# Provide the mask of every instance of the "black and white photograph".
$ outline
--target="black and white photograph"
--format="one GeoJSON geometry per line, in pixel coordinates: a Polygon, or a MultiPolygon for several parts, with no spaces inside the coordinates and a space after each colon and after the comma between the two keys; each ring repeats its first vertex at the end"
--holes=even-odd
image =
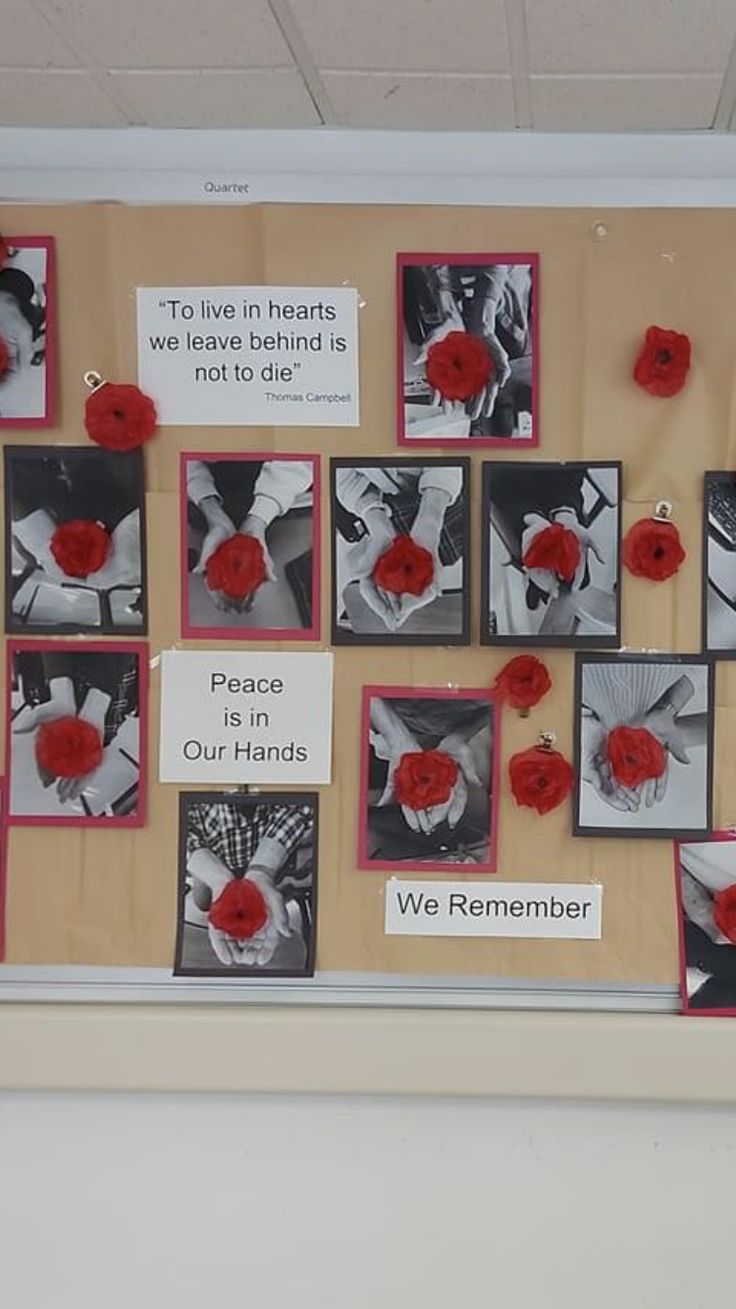
{"type": "Polygon", "coordinates": [[[262,792],[256,795],[199,791],[180,794],[179,865],[179,896],[175,974],[189,976],[311,977],[314,973],[315,957],[318,848],[318,796],[312,792],[262,792]]]}
{"type": "Polygon", "coordinates": [[[714,677],[711,661],[699,655],[628,655],[580,654],[576,656],[575,703],[576,794],[574,831],[576,835],[656,837],[696,837],[709,835],[712,825],[712,792],[714,677]]]}
{"type": "Polygon", "coordinates": [[[483,464],[481,643],[497,645],[619,648],[620,642],[621,465],[617,462],[514,463],[491,462],[483,464]]]}
{"type": "Polygon", "coordinates": [[[18,428],[47,426],[54,422],[55,394],[55,245],[52,237],[6,237],[3,245],[7,255],[0,269],[0,425],[18,428]]]}
{"type": "Polygon", "coordinates": [[[18,634],[62,634],[145,635],[147,628],[144,464],[140,449],[123,454],[96,447],[13,446],[5,448],[5,630],[18,634]]]}
{"type": "Polygon", "coordinates": [[[181,460],[182,592],[182,635],[211,639],[267,639],[318,640],[320,636],[320,469],[318,455],[197,454],[184,453],[181,460]]]}
{"type": "Polygon", "coordinates": [[[339,645],[461,645],[469,643],[469,462],[468,458],[377,459],[332,459],[331,464],[332,555],[332,642],[339,645]]]}
{"type": "Polygon", "coordinates": [[[539,444],[538,399],[538,256],[530,254],[399,254],[397,258],[398,355],[397,434],[399,444],[454,444],[533,447],[539,444]]]}
{"type": "Polygon", "coordinates": [[[729,471],[710,471],[705,473],[703,508],[703,650],[723,658],[736,658],[736,473],[729,471]]]}
{"type": "Polygon", "coordinates": [[[703,842],[676,842],[675,847],[675,870],[679,915],[680,943],[680,984],[684,1012],[705,1016],[736,1016],[736,838],[732,832],[722,832],[703,842]]]}
{"type": "Polygon", "coordinates": [[[378,870],[417,867],[429,872],[465,867],[469,872],[495,872],[497,839],[499,712],[491,692],[484,690],[444,690],[370,686],[364,688],[361,743],[361,776],[359,868],[378,870]]]}
{"type": "Polygon", "coordinates": [[[108,827],[141,826],[145,823],[147,711],[147,647],[141,643],[35,642],[8,642],[6,741],[6,766],[10,824],[108,827]]]}

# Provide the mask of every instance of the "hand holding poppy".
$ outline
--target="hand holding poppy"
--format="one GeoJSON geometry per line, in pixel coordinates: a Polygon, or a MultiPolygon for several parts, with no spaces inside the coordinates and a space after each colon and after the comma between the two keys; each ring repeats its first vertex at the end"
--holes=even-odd
{"type": "Polygon", "coordinates": [[[537,513],[525,514],[521,545],[522,562],[530,580],[553,600],[566,588],[573,591],[580,588],[585,578],[590,553],[602,564],[605,559],[592,536],[581,524],[574,510],[564,507],[555,511],[550,520],[537,513]]]}
{"type": "Polygon", "coordinates": [[[411,614],[429,605],[442,595],[441,581],[442,567],[439,553],[440,543],[446,512],[451,502],[450,494],[443,489],[429,487],[422,493],[420,505],[410,533],[411,541],[431,558],[432,570],[431,580],[421,589],[414,592],[406,591],[397,597],[398,601],[394,609],[397,628],[401,627],[411,614]]]}

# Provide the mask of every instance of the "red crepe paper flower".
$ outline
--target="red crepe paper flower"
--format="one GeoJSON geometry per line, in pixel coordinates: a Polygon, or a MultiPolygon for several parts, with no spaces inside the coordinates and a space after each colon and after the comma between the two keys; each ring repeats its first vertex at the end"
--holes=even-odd
{"type": "Polygon", "coordinates": [[[729,939],[732,943],[736,944],[736,883],[735,883],[715,893],[714,899],[714,921],[721,933],[729,939]]]}
{"type": "Polygon", "coordinates": [[[9,250],[7,244],[1,234],[0,237],[0,269],[3,267],[9,257],[9,250]]]}
{"type": "Polygon", "coordinates": [[[634,366],[633,377],[636,382],[651,395],[659,397],[670,397],[678,393],[685,384],[691,361],[691,344],[687,335],[650,325],[647,330],[642,348],[634,366]]]}
{"type": "MultiPolygon", "coordinates": [[[[0,335],[0,381],[4,377],[9,370],[10,364],[10,351],[4,339],[0,335]]],[[[0,264],[1,267],[1,259],[0,264]]]]}
{"type": "Polygon", "coordinates": [[[667,762],[666,750],[659,740],[646,728],[635,728],[622,725],[613,729],[608,735],[606,742],[606,755],[613,777],[623,786],[634,788],[648,780],[660,777],[665,770],[667,762]]]}
{"type": "Polygon", "coordinates": [[[465,401],[478,394],[486,385],[493,370],[493,365],[489,352],[481,339],[464,331],[451,331],[440,341],[430,346],[427,354],[426,377],[431,387],[445,399],[451,401],[465,401]]]}
{"type": "Polygon", "coordinates": [[[128,452],[142,445],[154,436],[157,423],[157,414],[153,401],[135,385],[104,383],[92,392],[85,404],[85,424],[88,435],[97,444],[107,449],[120,452],[128,452]]]}
{"type": "Polygon", "coordinates": [[[546,814],[561,804],[567,797],[572,789],[574,777],[573,768],[560,752],[535,746],[513,755],[508,764],[510,787],[518,805],[535,809],[540,814],[546,814]]]}
{"type": "Polygon", "coordinates": [[[501,669],[494,682],[494,689],[512,709],[525,710],[535,706],[551,688],[552,682],[547,668],[536,655],[520,655],[513,658],[501,669]]]}
{"type": "Polygon", "coordinates": [[[457,761],[443,751],[432,749],[403,753],[394,774],[394,791],[399,804],[413,810],[422,810],[447,803],[458,778],[459,770],[457,761]]]}
{"type": "Polygon", "coordinates": [[[94,725],[81,718],[69,715],[42,724],[35,737],[35,753],[39,768],[53,777],[75,778],[86,776],[99,766],[103,757],[103,746],[101,734],[94,725]]]}
{"type": "Polygon", "coordinates": [[[663,581],[674,575],[686,558],[686,551],[682,545],[678,529],[675,524],[669,521],[649,518],[637,521],[629,530],[623,542],[623,562],[633,575],[655,581],[663,581]]]}
{"type": "Polygon", "coordinates": [[[522,560],[523,566],[529,569],[537,568],[553,571],[563,582],[572,583],[581,558],[581,549],[579,540],[575,532],[559,523],[554,523],[536,534],[524,554],[522,560]]]}
{"type": "Polygon", "coordinates": [[[249,878],[237,878],[230,881],[212,904],[209,913],[209,921],[216,928],[237,940],[248,940],[267,923],[268,916],[266,903],[260,889],[249,878]]]}
{"type": "Polygon", "coordinates": [[[209,558],[206,565],[206,581],[211,590],[220,591],[231,598],[241,600],[250,595],[265,581],[267,574],[264,552],[260,541],[251,535],[236,533],[220,545],[209,558]]]}
{"type": "Polygon", "coordinates": [[[434,562],[432,554],[406,534],[397,537],[376,562],[372,575],[374,583],[386,591],[399,595],[406,593],[415,596],[422,595],[434,578],[434,562]]]}
{"type": "Polygon", "coordinates": [[[50,550],[58,566],[66,575],[76,578],[85,578],[99,570],[107,559],[111,545],[110,536],[104,527],[92,520],[76,519],[60,524],[56,529],[50,541],[50,550]]]}

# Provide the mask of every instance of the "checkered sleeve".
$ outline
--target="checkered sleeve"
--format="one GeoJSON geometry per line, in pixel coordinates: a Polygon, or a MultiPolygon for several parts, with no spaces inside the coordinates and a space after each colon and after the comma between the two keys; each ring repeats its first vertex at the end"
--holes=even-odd
{"type": "Polygon", "coordinates": [[[275,840],[290,854],[311,831],[314,824],[314,815],[312,805],[280,805],[272,807],[268,824],[262,836],[275,840]]]}

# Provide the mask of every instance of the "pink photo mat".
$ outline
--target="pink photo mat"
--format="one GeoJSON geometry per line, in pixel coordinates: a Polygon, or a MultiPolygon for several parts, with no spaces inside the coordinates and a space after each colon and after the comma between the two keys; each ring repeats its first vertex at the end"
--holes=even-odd
{"type": "Polygon", "coordinates": [[[199,452],[185,451],[180,454],[180,558],[181,630],[183,638],[239,641],[269,640],[316,641],[321,640],[321,467],[319,454],[263,452],[199,452]],[[187,504],[186,467],[189,460],[200,460],[204,462],[263,461],[288,461],[311,462],[313,468],[312,581],[312,624],[310,628],[248,628],[205,626],[193,626],[189,620],[189,604],[187,554],[187,504]]]}
{"type": "Polygon", "coordinates": [[[411,686],[389,686],[369,685],[363,687],[360,740],[361,759],[360,768],[358,867],[366,871],[406,871],[413,869],[420,873],[444,872],[490,874],[496,872],[497,860],[500,765],[501,703],[495,693],[487,688],[472,689],[430,688],[411,686]],[[368,859],[367,852],[369,759],[370,698],[375,695],[385,699],[398,698],[435,699],[468,699],[485,700],[494,709],[489,807],[490,824],[489,841],[489,856],[486,863],[467,865],[455,862],[398,860],[394,861],[368,859]]]}
{"type": "Polygon", "coordinates": [[[33,826],[115,828],[145,826],[147,816],[148,746],[148,645],[144,642],[111,642],[55,640],[9,640],[6,644],[6,702],[5,789],[2,801],[7,804],[6,817],[7,826],[33,826]],[[81,656],[89,653],[136,654],[139,664],[139,765],[138,804],[135,814],[109,817],[81,816],[61,817],[57,815],[13,815],[10,809],[12,755],[11,750],[11,708],[13,660],[17,653],[31,652],[42,653],[47,651],[81,656]]]}
{"type": "Polygon", "coordinates": [[[4,236],[5,244],[12,249],[46,249],[46,305],[45,398],[45,414],[41,417],[26,418],[18,417],[0,418],[0,428],[27,429],[48,427],[54,424],[55,418],[57,375],[57,312],[56,289],[56,253],[55,238],[51,236],[4,236]]]}
{"type": "Polygon", "coordinates": [[[509,253],[505,252],[467,253],[451,252],[397,253],[396,274],[397,312],[396,323],[396,419],[397,445],[407,447],[502,448],[510,452],[518,452],[538,447],[540,443],[539,416],[539,390],[540,256],[536,253],[509,253]],[[404,323],[403,271],[406,266],[459,263],[466,265],[513,264],[529,264],[532,269],[533,294],[531,312],[532,358],[532,437],[461,437],[443,436],[409,437],[406,433],[404,395],[403,327],[404,323]]]}
{"type": "Polygon", "coordinates": [[[4,962],[6,947],[6,909],[7,875],[8,816],[8,789],[6,785],[6,780],[3,776],[0,780],[0,963],[4,962]]]}
{"type": "Polygon", "coordinates": [[[736,831],[726,829],[713,832],[709,837],[687,841],[674,841],[673,846],[679,956],[679,984],[683,1015],[690,1017],[736,1017],[736,1005],[719,1008],[695,1008],[691,1007],[687,991],[687,979],[686,975],[687,965],[684,928],[684,911],[680,873],[680,846],[707,844],[711,842],[736,842],[736,831]]]}

